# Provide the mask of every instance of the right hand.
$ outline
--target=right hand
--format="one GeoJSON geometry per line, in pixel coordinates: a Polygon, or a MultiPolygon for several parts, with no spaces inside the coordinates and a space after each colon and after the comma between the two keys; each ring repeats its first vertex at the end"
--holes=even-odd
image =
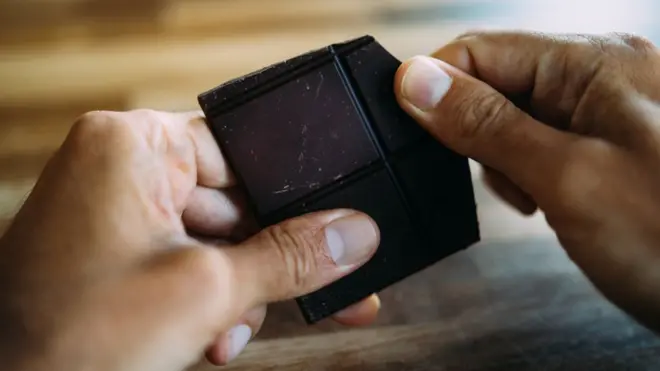
{"type": "Polygon", "coordinates": [[[641,38],[627,35],[590,36],[580,35],[557,35],[499,32],[467,34],[437,51],[432,57],[416,57],[405,63],[397,73],[396,88],[401,106],[439,140],[450,148],[483,164],[487,182],[496,193],[526,215],[541,209],[570,257],[605,296],[648,326],[660,331],[660,232],[660,53],[651,43],[641,38]]]}

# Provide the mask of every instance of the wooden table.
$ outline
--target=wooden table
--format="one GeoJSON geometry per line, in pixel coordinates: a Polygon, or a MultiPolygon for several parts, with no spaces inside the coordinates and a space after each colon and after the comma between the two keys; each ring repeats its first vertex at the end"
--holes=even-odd
{"type": "MultiPolygon", "coordinates": [[[[638,325],[600,296],[584,278],[553,239],[539,238],[506,242],[482,244],[455,256],[383,292],[383,314],[380,325],[370,329],[343,331],[309,329],[301,332],[302,322],[271,317],[263,330],[267,337],[279,334],[280,338],[261,340],[251,344],[240,358],[225,370],[360,370],[364,371],[425,370],[650,370],[660,369],[660,340],[653,333],[638,325]]],[[[210,371],[216,368],[200,365],[194,371],[210,371]]]]}

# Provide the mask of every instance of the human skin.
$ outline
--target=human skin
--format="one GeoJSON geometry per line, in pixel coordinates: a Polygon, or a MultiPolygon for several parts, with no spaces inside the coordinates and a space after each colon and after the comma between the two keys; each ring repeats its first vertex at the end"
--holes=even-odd
{"type": "MultiPolygon", "coordinates": [[[[379,241],[378,227],[368,216],[351,210],[335,210],[303,216],[257,232],[217,145],[199,113],[170,113],[139,110],[128,112],[93,112],[82,116],[45,169],[36,186],[0,242],[0,363],[8,370],[178,371],[206,356],[213,363],[224,364],[235,358],[263,324],[267,303],[290,299],[319,288],[359,267],[374,253],[379,241]]],[[[375,295],[333,317],[346,325],[366,325],[375,319],[380,303],[375,295]]]]}
{"type": "Polygon", "coordinates": [[[454,150],[485,165],[486,181],[500,196],[526,215],[541,210],[569,256],[604,295],[648,327],[660,330],[660,137],[660,55],[651,42],[639,37],[619,33],[602,36],[582,35],[559,35],[512,32],[473,32],[458,38],[428,57],[416,57],[406,62],[397,73],[396,88],[401,106],[441,142],[454,150]]]}
{"type": "MultiPolygon", "coordinates": [[[[256,233],[218,148],[198,113],[175,114],[142,110],[122,113],[96,112],[81,117],[44,172],[0,244],[0,362],[9,370],[43,369],[121,371],[181,370],[205,354],[215,363],[225,363],[237,355],[246,336],[258,332],[268,303],[293,298],[343,276],[370,258],[379,242],[378,228],[367,216],[351,210],[333,210],[304,216],[256,233]]],[[[655,314],[660,307],[660,218],[658,128],[660,113],[660,63],[656,49],[644,39],[615,35],[607,37],[510,33],[472,33],[456,40],[429,57],[417,57],[403,64],[396,76],[395,87],[402,107],[441,142],[487,167],[487,182],[501,197],[527,215],[542,209],[570,257],[607,297],[651,328],[659,329],[655,314]]],[[[356,325],[371,323],[379,307],[375,296],[335,317],[342,323],[356,325]]]]}

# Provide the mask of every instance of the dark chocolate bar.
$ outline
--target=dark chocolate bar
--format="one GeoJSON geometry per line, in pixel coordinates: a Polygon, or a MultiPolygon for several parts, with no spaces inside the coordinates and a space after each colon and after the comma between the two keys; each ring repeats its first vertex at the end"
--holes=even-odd
{"type": "Polygon", "coordinates": [[[199,101],[212,131],[235,173],[247,192],[253,212],[263,227],[309,212],[337,208],[351,208],[365,212],[377,222],[381,231],[381,243],[377,253],[367,264],[348,276],[315,292],[297,299],[307,323],[317,322],[478,241],[480,237],[470,171],[467,159],[449,150],[420,128],[397,104],[393,89],[394,75],[401,63],[369,35],[347,42],[329,46],[272,66],[224,84],[199,96],[199,101]]]}

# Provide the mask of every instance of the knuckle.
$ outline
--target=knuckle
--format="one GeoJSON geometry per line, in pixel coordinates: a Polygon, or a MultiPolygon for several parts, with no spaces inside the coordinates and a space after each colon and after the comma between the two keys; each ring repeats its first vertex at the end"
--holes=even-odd
{"type": "Polygon", "coordinates": [[[581,34],[574,35],[574,45],[585,45],[591,48],[597,52],[608,56],[617,57],[631,53],[645,53],[651,50],[655,50],[655,45],[649,40],[641,36],[628,33],[616,32],[612,32],[601,35],[581,34]]]}
{"type": "Polygon", "coordinates": [[[635,50],[642,51],[655,48],[655,45],[648,39],[644,37],[635,34],[615,32],[608,35],[612,40],[618,44],[622,44],[627,46],[635,50]]]}
{"type": "Polygon", "coordinates": [[[103,111],[91,111],[83,114],[75,121],[72,127],[71,132],[79,136],[86,137],[99,135],[106,136],[126,131],[136,126],[145,125],[156,123],[161,121],[158,112],[150,109],[139,109],[125,112],[103,111]]]}
{"type": "Polygon", "coordinates": [[[490,33],[489,32],[482,29],[475,28],[473,29],[469,29],[455,38],[455,41],[463,41],[467,39],[471,39],[484,37],[490,35],[490,33]]]}
{"type": "Polygon", "coordinates": [[[159,122],[159,119],[161,115],[159,112],[152,109],[137,109],[126,112],[128,116],[129,115],[134,122],[139,123],[159,122]]]}
{"type": "Polygon", "coordinates": [[[318,268],[317,261],[319,241],[314,237],[314,233],[306,232],[301,228],[292,228],[291,222],[270,227],[267,231],[268,238],[271,239],[277,258],[282,262],[285,269],[285,275],[290,280],[289,285],[293,290],[301,290],[309,286],[314,273],[318,268]]]}
{"type": "Polygon", "coordinates": [[[459,98],[454,107],[459,136],[466,139],[477,138],[486,136],[489,137],[496,136],[503,127],[502,122],[504,120],[510,119],[513,106],[497,92],[493,92],[481,93],[470,95],[463,98],[459,98]]]}
{"type": "Polygon", "coordinates": [[[581,34],[576,36],[578,41],[582,41],[591,47],[602,53],[607,53],[616,42],[610,37],[601,35],[581,34]]]}
{"type": "Polygon", "coordinates": [[[126,121],[121,113],[105,111],[92,111],[84,114],[79,117],[72,126],[67,139],[68,144],[75,146],[82,146],[89,148],[91,143],[102,143],[120,134],[126,127],[126,121]]]}
{"type": "Polygon", "coordinates": [[[121,149],[130,149],[139,138],[147,137],[163,123],[162,115],[156,111],[148,109],[139,109],[125,112],[103,111],[91,111],[80,116],[73,124],[63,146],[69,151],[86,153],[93,151],[97,152],[110,149],[117,152],[121,149]]]}
{"type": "Polygon", "coordinates": [[[95,133],[97,131],[110,125],[116,125],[118,121],[117,113],[108,111],[91,111],[83,114],[75,121],[72,128],[72,132],[87,135],[95,133]]]}

